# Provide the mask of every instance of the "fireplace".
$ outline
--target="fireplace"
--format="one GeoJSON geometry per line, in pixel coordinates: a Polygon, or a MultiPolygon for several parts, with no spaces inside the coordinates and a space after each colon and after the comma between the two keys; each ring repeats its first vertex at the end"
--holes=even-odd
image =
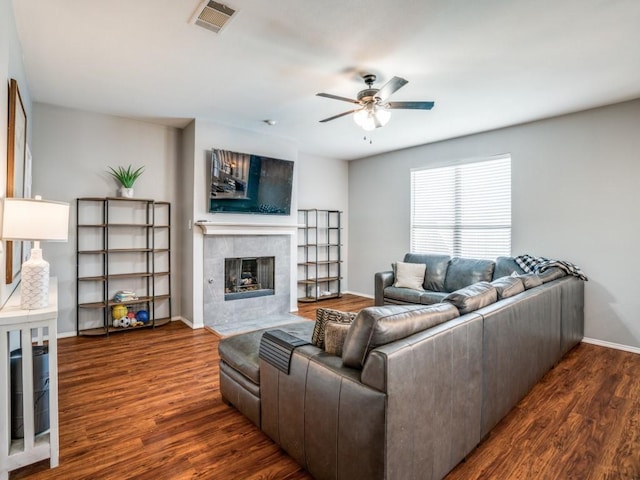
{"type": "Polygon", "coordinates": [[[225,272],[224,301],[265,296],[270,295],[274,295],[274,289],[275,257],[247,257],[243,258],[225,258],[225,272]]]}
{"type": "MultiPolygon", "coordinates": [[[[263,318],[288,314],[296,307],[295,284],[295,266],[291,259],[295,257],[296,245],[292,234],[283,234],[282,229],[259,227],[255,231],[269,233],[260,235],[245,229],[237,235],[228,225],[223,225],[214,232],[204,236],[202,271],[203,276],[202,305],[203,321],[204,325],[215,327],[240,322],[256,322],[256,327],[263,318]],[[263,268],[264,258],[270,259],[271,268],[263,268]],[[231,281],[230,277],[234,277],[236,281],[231,281]]],[[[297,233],[297,227],[290,230],[297,233]]]]}

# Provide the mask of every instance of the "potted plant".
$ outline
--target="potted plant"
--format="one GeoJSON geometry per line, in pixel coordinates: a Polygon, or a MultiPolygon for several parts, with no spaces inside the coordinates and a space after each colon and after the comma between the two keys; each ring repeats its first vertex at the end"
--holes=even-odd
{"type": "Polygon", "coordinates": [[[115,169],[109,166],[109,172],[121,185],[120,196],[129,198],[133,197],[133,186],[135,182],[144,170],[144,166],[134,170],[130,164],[127,168],[120,166],[115,169]]]}

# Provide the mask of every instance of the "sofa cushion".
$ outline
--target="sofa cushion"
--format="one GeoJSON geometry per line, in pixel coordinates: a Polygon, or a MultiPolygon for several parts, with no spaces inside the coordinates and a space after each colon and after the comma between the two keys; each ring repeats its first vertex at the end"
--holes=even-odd
{"type": "Polygon", "coordinates": [[[424,263],[426,266],[426,273],[423,285],[424,290],[440,292],[445,292],[444,284],[448,266],[451,257],[449,255],[435,254],[423,254],[407,253],[404,258],[404,262],[411,263],[424,263]]]}
{"type": "Polygon", "coordinates": [[[333,309],[325,308],[318,308],[316,311],[316,320],[311,339],[312,344],[320,348],[325,348],[325,324],[330,321],[341,323],[351,324],[356,316],[356,313],[350,312],[345,312],[333,309]]]}
{"type": "Polygon", "coordinates": [[[558,267],[551,267],[538,274],[539,278],[541,279],[542,283],[547,283],[562,277],[566,276],[566,272],[558,267]]]}
{"type": "Polygon", "coordinates": [[[493,278],[493,272],[496,263],[490,260],[475,259],[455,257],[449,263],[445,280],[445,291],[450,292],[456,291],[473,284],[481,281],[490,282],[493,278]]]}
{"type": "Polygon", "coordinates": [[[524,291],[524,286],[521,279],[517,277],[508,276],[504,276],[493,281],[490,283],[496,288],[498,299],[508,298],[524,291]]]}
{"type": "Polygon", "coordinates": [[[458,310],[452,305],[448,303],[440,303],[435,305],[425,306],[390,305],[364,308],[356,317],[346,337],[342,353],[343,365],[354,368],[362,369],[369,352],[375,348],[400,339],[460,316],[458,310]]]}
{"type": "Polygon", "coordinates": [[[537,274],[531,273],[526,274],[518,275],[518,277],[522,282],[524,286],[525,290],[539,286],[542,284],[542,280],[537,274]]]}
{"type": "Polygon", "coordinates": [[[497,292],[495,287],[490,283],[483,281],[453,292],[446,296],[442,301],[451,303],[459,310],[460,314],[465,314],[496,302],[497,300],[497,292]]]}
{"type": "Polygon", "coordinates": [[[404,288],[388,287],[384,289],[384,298],[387,300],[405,303],[421,304],[428,305],[441,302],[443,298],[448,294],[444,292],[420,291],[404,288]]]}
{"type": "Polygon", "coordinates": [[[331,355],[342,356],[342,352],[345,339],[350,328],[351,324],[330,321],[325,324],[325,351],[331,355]]]}
{"type": "Polygon", "coordinates": [[[424,290],[423,285],[426,269],[426,264],[412,263],[398,262],[394,264],[394,269],[395,277],[393,286],[399,288],[407,288],[415,290],[424,290]]]}
{"type": "Polygon", "coordinates": [[[526,273],[522,269],[517,263],[513,257],[501,256],[496,258],[494,271],[493,276],[493,280],[506,276],[511,276],[513,273],[520,274],[526,273]]]}

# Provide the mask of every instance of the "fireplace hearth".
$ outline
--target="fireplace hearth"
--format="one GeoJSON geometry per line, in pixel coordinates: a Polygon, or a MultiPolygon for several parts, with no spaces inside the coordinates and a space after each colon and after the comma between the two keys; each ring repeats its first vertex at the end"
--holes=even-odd
{"type": "Polygon", "coordinates": [[[274,287],[275,257],[250,257],[248,258],[225,258],[225,275],[224,298],[225,301],[273,295],[275,294],[274,287]]]}

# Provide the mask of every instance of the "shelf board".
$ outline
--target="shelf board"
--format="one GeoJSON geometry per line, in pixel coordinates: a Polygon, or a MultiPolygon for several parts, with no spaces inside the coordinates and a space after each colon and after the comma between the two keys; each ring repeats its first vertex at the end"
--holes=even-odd
{"type": "Polygon", "coordinates": [[[99,301],[101,302],[98,302],[78,303],[78,307],[81,308],[105,308],[105,302],[99,301]]]}
{"type": "Polygon", "coordinates": [[[143,224],[139,223],[110,223],[106,225],[108,228],[113,227],[128,227],[126,228],[133,227],[145,227],[145,228],[154,226],[152,225],[154,224],[147,223],[143,224]]]}
{"type": "Polygon", "coordinates": [[[146,303],[152,301],[154,297],[149,296],[141,296],[136,299],[121,301],[122,302],[117,302],[111,299],[108,300],[107,305],[109,307],[115,306],[118,305],[127,305],[139,303],[146,303]]]}
{"type": "Polygon", "coordinates": [[[154,251],[150,248],[121,248],[117,249],[109,249],[105,251],[108,253],[141,253],[150,252],[154,251]]]}
{"type": "Polygon", "coordinates": [[[97,276],[79,277],[76,279],[79,281],[104,281],[106,280],[106,276],[102,275],[101,276],[97,276]]]}
{"type": "Polygon", "coordinates": [[[324,247],[339,247],[343,244],[331,243],[317,244],[311,243],[309,244],[301,244],[297,246],[300,247],[319,247],[317,248],[324,247]]]}
{"type": "Polygon", "coordinates": [[[161,248],[159,249],[153,249],[153,253],[165,253],[170,252],[170,249],[168,248],[161,248]]]}
{"type": "Polygon", "coordinates": [[[341,298],[343,294],[337,293],[333,293],[328,295],[322,295],[317,297],[306,297],[298,298],[298,301],[302,303],[309,303],[328,299],[337,298],[341,298]]]}
{"type": "Polygon", "coordinates": [[[325,277],[313,279],[299,280],[298,281],[299,284],[312,285],[318,283],[322,283],[334,281],[341,279],[342,278],[337,276],[333,276],[331,277],[325,277]]]}
{"type": "Polygon", "coordinates": [[[153,273],[149,272],[132,272],[130,273],[114,274],[110,274],[106,277],[109,279],[119,279],[136,278],[140,278],[151,277],[153,273]]]}
{"type": "Polygon", "coordinates": [[[330,260],[332,261],[326,260],[328,261],[315,261],[301,262],[297,264],[300,266],[308,266],[325,265],[329,265],[342,263],[342,260],[330,260]]]}
{"type": "Polygon", "coordinates": [[[103,223],[101,224],[78,224],[77,227],[94,228],[103,228],[107,225],[103,223]]]}
{"type": "Polygon", "coordinates": [[[79,254],[105,254],[107,250],[101,249],[97,250],[82,250],[76,252],[79,254]]]}

